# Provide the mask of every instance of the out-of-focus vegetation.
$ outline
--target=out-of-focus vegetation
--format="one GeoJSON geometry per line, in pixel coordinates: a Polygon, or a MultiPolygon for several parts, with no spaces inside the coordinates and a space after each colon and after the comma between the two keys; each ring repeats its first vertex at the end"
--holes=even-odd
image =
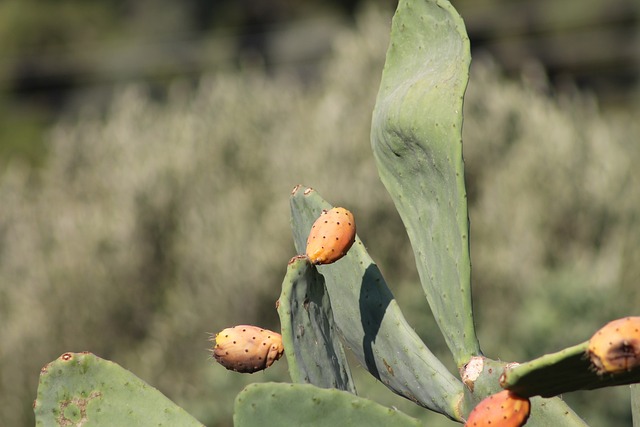
{"type": "MultiPolygon", "coordinates": [[[[270,75],[293,69],[307,81],[316,80],[318,65],[330,56],[332,39],[341,27],[352,24],[359,8],[363,3],[374,3],[388,10],[393,10],[396,0],[303,1],[277,0],[184,0],[179,2],[168,0],[101,0],[88,2],[80,0],[6,0],[0,3],[0,171],[9,158],[17,157],[39,166],[47,155],[43,132],[64,112],[92,104],[104,105],[116,84],[143,81],[156,93],[164,91],[174,78],[190,79],[193,83],[205,73],[261,65],[270,75]]],[[[638,86],[640,71],[640,1],[629,0],[452,0],[465,20],[474,54],[489,51],[509,76],[517,76],[523,71],[542,64],[553,87],[565,90],[575,85],[597,93],[601,105],[626,109],[630,103],[638,103],[638,86]]]]}
{"type": "MultiPolygon", "coordinates": [[[[331,55],[312,80],[297,68],[270,73],[267,63],[257,67],[252,59],[237,71],[221,70],[196,81],[191,77],[174,79],[160,101],[154,85],[134,84],[121,88],[110,102],[86,102],[46,131],[47,155],[36,170],[14,157],[8,162],[0,180],[0,425],[33,426],[32,405],[40,367],[64,352],[87,350],[120,363],[163,391],[209,426],[230,426],[233,397],[248,381],[287,380],[285,360],[263,373],[246,376],[225,371],[207,358],[207,334],[238,323],[254,323],[278,329],[274,304],[293,247],[288,226],[288,193],[297,182],[313,186],[334,203],[350,207],[358,219],[359,234],[384,272],[408,318],[437,354],[449,359],[418,284],[413,258],[397,214],[377,177],[368,141],[371,114],[386,50],[391,11],[371,7],[357,14],[353,26],[336,31],[331,55]]],[[[640,253],[639,191],[640,126],[634,114],[602,112],[595,98],[575,91],[556,92],[541,67],[527,66],[522,83],[506,80],[497,64],[477,53],[465,105],[465,151],[470,208],[474,298],[481,343],[486,354],[506,360],[523,361],[583,340],[609,319],[638,312],[640,253]]],[[[565,397],[593,426],[630,425],[628,388],[569,394],[565,397]]],[[[356,368],[361,392],[438,425],[453,424],[394,397],[356,368]]]]}

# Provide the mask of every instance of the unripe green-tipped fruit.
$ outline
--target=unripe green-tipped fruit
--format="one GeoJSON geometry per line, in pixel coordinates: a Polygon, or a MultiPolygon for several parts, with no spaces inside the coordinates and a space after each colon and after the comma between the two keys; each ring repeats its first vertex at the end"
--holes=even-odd
{"type": "Polygon", "coordinates": [[[213,337],[215,344],[212,351],[215,360],[227,369],[243,373],[253,373],[268,368],[281,357],[284,351],[281,335],[269,330],[249,325],[239,325],[234,327],[224,329],[213,337]]]}
{"type": "Polygon", "coordinates": [[[529,399],[520,397],[507,390],[503,390],[484,399],[472,410],[464,427],[522,427],[526,422],[530,413],[530,403],[529,399]]]}
{"type": "Polygon", "coordinates": [[[307,240],[306,255],[313,264],[329,264],[338,260],[344,256],[355,241],[356,229],[355,221],[351,212],[344,208],[336,207],[329,210],[323,210],[320,216],[313,224],[307,240]]]}
{"type": "Polygon", "coordinates": [[[625,372],[640,366],[640,317],[628,317],[611,321],[595,333],[589,341],[588,354],[592,363],[600,375],[606,373],[613,374],[625,372]]]}

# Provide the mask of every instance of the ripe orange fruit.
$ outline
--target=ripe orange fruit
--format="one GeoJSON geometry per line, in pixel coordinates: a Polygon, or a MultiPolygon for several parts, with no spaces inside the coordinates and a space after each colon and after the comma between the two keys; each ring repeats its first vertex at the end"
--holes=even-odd
{"type": "Polygon", "coordinates": [[[609,373],[614,374],[628,371],[640,365],[640,317],[626,317],[624,318],[611,321],[595,333],[590,339],[588,349],[588,354],[592,363],[599,374],[609,373]]]}
{"type": "Polygon", "coordinates": [[[356,229],[355,221],[352,213],[344,208],[336,207],[329,210],[323,210],[319,218],[314,222],[307,240],[306,255],[313,264],[327,264],[335,262],[344,256],[355,241],[356,229]]]}
{"type": "Polygon", "coordinates": [[[471,412],[465,424],[465,427],[522,427],[526,422],[530,413],[530,403],[529,399],[520,397],[507,390],[502,391],[489,396],[480,402],[471,412]]]}
{"type": "Polygon", "coordinates": [[[216,340],[212,352],[216,361],[228,369],[243,373],[251,373],[266,369],[282,356],[284,351],[281,335],[272,331],[249,325],[241,325],[227,328],[216,334],[212,341],[216,340]]]}

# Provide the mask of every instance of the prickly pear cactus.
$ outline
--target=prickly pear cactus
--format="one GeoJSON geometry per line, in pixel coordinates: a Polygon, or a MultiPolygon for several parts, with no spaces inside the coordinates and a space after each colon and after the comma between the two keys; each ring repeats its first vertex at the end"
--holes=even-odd
{"type": "MultiPolygon", "coordinates": [[[[394,392],[427,408],[444,414],[452,419],[461,420],[459,407],[463,392],[462,383],[454,377],[408,324],[381,272],[366,250],[357,235],[354,244],[342,260],[333,264],[317,267],[324,280],[332,304],[333,314],[337,327],[335,332],[339,334],[362,366],[394,392]]],[[[303,252],[313,223],[323,210],[331,209],[331,205],[313,189],[297,186],[292,193],[290,201],[292,217],[291,221],[295,245],[298,252],[303,252]]]]}
{"type": "MultiPolygon", "coordinates": [[[[357,235],[356,241],[343,260],[334,264],[317,267],[324,280],[332,305],[337,331],[363,366],[392,390],[420,405],[463,423],[468,413],[484,398],[502,390],[500,380],[504,371],[513,365],[491,360],[483,356],[475,356],[462,368],[462,382],[451,375],[448,371],[408,325],[377,267],[370,258],[357,235]],[[357,323],[351,319],[361,319],[357,323]]],[[[303,250],[311,226],[322,210],[331,207],[315,190],[299,186],[294,189],[291,197],[292,225],[295,243],[298,250],[303,250]]],[[[528,422],[529,427],[554,425],[573,426],[585,426],[584,422],[559,398],[547,399],[536,397],[531,400],[531,416],[528,422]]],[[[317,350],[312,347],[306,348],[299,344],[295,351],[312,354],[317,350]]],[[[305,304],[301,299],[297,304],[305,304]]]]}
{"type": "MultiPolygon", "coordinates": [[[[469,230],[462,153],[462,103],[468,77],[469,43],[462,20],[447,0],[400,0],[392,25],[391,41],[373,116],[371,142],[379,173],[403,220],[411,242],[424,293],[459,370],[459,379],[435,356],[407,322],[380,271],[356,234],[354,216],[344,208],[334,208],[311,188],[297,186],[291,194],[291,223],[297,255],[289,262],[277,307],[283,334],[245,325],[224,330],[216,336],[213,357],[228,369],[248,374],[269,367],[285,353],[293,384],[251,384],[236,397],[234,421],[235,427],[292,425],[299,426],[418,426],[418,420],[357,396],[343,344],[349,348],[358,364],[396,393],[428,409],[469,426],[542,427],[587,425],[557,396],[568,391],[631,384],[634,427],[640,427],[640,360],[640,320],[632,316],[608,324],[587,341],[521,364],[492,360],[482,355],[474,326],[470,283],[469,230]]],[[[200,424],[157,391],[117,365],[87,353],[68,353],[43,368],[34,408],[38,426],[143,425],[195,426],[200,424]]]]}
{"type": "MultiPolygon", "coordinates": [[[[563,388],[580,389],[605,386],[634,380],[634,371],[614,379],[600,375],[596,384],[590,383],[597,374],[586,356],[586,346],[574,346],[549,365],[536,362],[519,366],[490,360],[482,355],[475,330],[471,300],[468,225],[461,142],[462,102],[468,78],[469,54],[468,39],[461,19],[447,1],[433,0],[413,1],[401,0],[393,20],[390,46],[373,117],[371,140],[380,176],[389,191],[404,222],[412,244],[424,292],[459,369],[462,382],[452,379],[422,343],[405,331],[403,318],[374,263],[364,251],[358,238],[343,260],[334,265],[319,266],[331,301],[338,332],[362,364],[393,391],[421,405],[462,422],[481,400],[506,388],[505,394],[530,403],[529,426],[585,426],[584,422],[556,397],[563,388]],[[564,382],[551,378],[567,360],[572,369],[564,382]],[[526,382],[529,375],[545,381],[526,382]],[[411,357],[422,353],[426,356],[411,357]]],[[[312,190],[298,187],[292,195],[292,227],[297,250],[301,252],[313,222],[322,210],[331,207],[312,190]]],[[[626,367],[630,349],[624,348],[626,367]]]]}
{"type": "Polygon", "coordinates": [[[43,367],[41,371],[37,395],[34,405],[37,426],[47,427],[60,426],[122,426],[147,425],[185,427],[204,426],[161,393],[115,363],[104,360],[90,353],[65,353],[56,360],[43,367]]]}
{"type": "MultiPolygon", "coordinates": [[[[588,352],[587,342],[521,365],[491,360],[482,355],[474,326],[470,284],[469,231],[462,151],[462,101],[468,78],[469,44],[463,22],[447,0],[400,0],[392,25],[391,39],[373,118],[371,141],[380,177],[390,193],[406,227],[413,249],[424,293],[458,367],[461,379],[454,378],[407,324],[382,275],[357,236],[345,238],[345,223],[336,228],[341,208],[333,208],[311,188],[295,187],[291,199],[292,226],[296,250],[303,255],[291,261],[283,286],[280,313],[287,348],[292,380],[327,387],[349,370],[339,351],[334,361],[317,349],[318,342],[328,349],[336,348],[336,334],[347,344],[360,364],[390,389],[424,407],[471,426],[550,426],[585,426],[584,422],[556,395],[565,391],[593,388],[636,381],[636,340],[616,333],[634,329],[629,321],[588,352]],[[310,306],[313,287],[320,293],[324,310],[314,306],[314,314],[303,312],[310,306]],[[305,339],[303,332],[325,319],[333,325],[305,339]],[[332,262],[334,253],[340,254],[340,262],[332,262]],[[334,251],[324,244],[335,241],[334,251]]],[[[306,400],[325,402],[319,389],[294,387],[288,395],[281,385],[264,385],[245,395],[258,394],[271,403],[261,409],[264,414],[273,414],[272,407],[283,403],[272,400],[279,396],[289,407],[307,404],[306,400]]],[[[265,419],[254,413],[259,400],[237,397],[238,418],[247,425],[265,419]]],[[[287,414],[282,423],[300,425],[316,421],[309,408],[302,413],[287,414]]],[[[331,403],[343,418],[358,412],[344,408],[344,399],[356,399],[340,393],[341,401],[331,403]]]]}

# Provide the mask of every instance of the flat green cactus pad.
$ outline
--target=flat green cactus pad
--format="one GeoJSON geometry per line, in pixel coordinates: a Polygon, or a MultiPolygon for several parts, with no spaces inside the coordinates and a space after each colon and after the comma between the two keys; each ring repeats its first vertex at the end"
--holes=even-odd
{"type": "Polygon", "coordinates": [[[390,194],[406,227],[412,245],[421,282],[432,311],[458,366],[463,366],[471,357],[481,354],[473,321],[470,282],[469,231],[462,148],[462,107],[470,60],[469,43],[463,21],[447,0],[401,0],[393,20],[390,43],[372,121],[371,142],[380,177],[390,194]]]}
{"type": "Polygon", "coordinates": [[[324,278],[305,256],[294,257],[289,263],[283,283],[278,308],[281,324],[281,330],[290,374],[293,381],[299,383],[309,383],[319,387],[340,389],[355,393],[355,389],[346,357],[336,329],[330,300],[324,284],[324,278]]]}
{"type": "Polygon", "coordinates": [[[203,426],[198,421],[170,400],[160,392],[117,364],[100,358],[90,353],[67,353],[42,368],[34,409],[36,417],[36,426],[80,426],[84,427],[99,426],[161,426],[180,427],[203,426]]]}
{"type": "Polygon", "coordinates": [[[633,427],[640,427],[640,384],[631,385],[631,403],[633,423],[633,427]]]}
{"type": "MultiPolygon", "coordinates": [[[[425,407],[444,414],[453,419],[460,420],[459,403],[463,394],[462,385],[432,353],[407,322],[376,264],[372,260],[360,239],[357,235],[355,242],[345,257],[335,263],[316,267],[324,279],[332,304],[333,314],[338,330],[348,347],[360,362],[374,376],[395,392],[425,407]]],[[[313,223],[323,209],[331,209],[331,205],[312,189],[299,186],[293,191],[291,198],[292,227],[297,253],[304,253],[306,240],[313,223]]]]}
{"type": "Polygon", "coordinates": [[[398,411],[383,406],[374,402],[340,390],[319,388],[309,384],[257,383],[248,386],[237,395],[234,410],[234,427],[241,427],[280,427],[285,426],[308,427],[361,426],[365,427],[389,426],[400,427],[421,426],[418,420],[398,411]]]}
{"type": "Polygon", "coordinates": [[[506,368],[501,380],[503,387],[513,391],[522,396],[535,396],[550,397],[577,390],[591,390],[606,387],[631,384],[640,382],[640,368],[616,374],[599,374],[591,363],[587,355],[588,341],[579,344],[554,353],[545,355],[531,361],[506,368]]]}

